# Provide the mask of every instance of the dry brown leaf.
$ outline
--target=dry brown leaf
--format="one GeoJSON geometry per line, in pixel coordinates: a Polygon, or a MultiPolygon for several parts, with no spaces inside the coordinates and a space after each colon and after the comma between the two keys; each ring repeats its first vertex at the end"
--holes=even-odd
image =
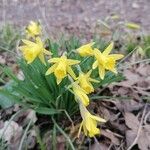
{"type": "Polygon", "coordinates": [[[150,125],[147,125],[142,128],[137,144],[138,142],[138,147],[142,150],[146,150],[150,149],[150,125]]]}
{"type": "Polygon", "coordinates": [[[122,101],[118,100],[117,102],[116,100],[116,107],[122,112],[128,112],[137,111],[142,108],[144,104],[137,102],[133,100],[128,100],[124,101],[126,100],[122,101]]]}
{"type": "Polygon", "coordinates": [[[134,115],[133,114],[133,113],[126,112],[125,115],[125,120],[126,124],[128,127],[129,128],[135,131],[137,131],[139,126],[139,122],[137,117],[134,115]]]}
{"type": "Polygon", "coordinates": [[[124,69],[124,74],[127,80],[128,80],[128,84],[131,86],[133,85],[139,81],[141,77],[136,73],[128,69],[126,69],[125,71],[124,69]]]}
{"type": "Polygon", "coordinates": [[[6,62],[5,58],[3,57],[5,56],[0,55],[0,64],[5,64],[6,62]]]}
{"type": "Polygon", "coordinates": [[[115,136],[113,132],[109,130],[105,131],[107,130],[101,130],[101,134],[111,140],[112,143],[116,145],[119,145],[120,143],[119,139],[115,136]]]}
{"type": "Polygon", "coordinates": [[[109,147],[105,145],[105,144],[101,142],[99,143],[100,142],[96,142],[88,149],[91,150],[108,150],[109,147]]]}
{"type": "Polygon", "coordinates": [[[13,121],[9,122],[10,121],[5,121],[4,126],[1,130],[0,128],[0,137],[4,137],[2,138],[9,143],[11,143],[13,140],[15,144],[16,140],[20,138],[22,134],[23,130],[21,126],[17,125],[19,124],[13,121]]]}
{"type": "Polygon", "coordinates": [[[133,142],[136,137],[137,133],[132,130],[127,130],[125,134],[126,138],[126,143],[128,148],[133,142]]]}
{"type": "Polygon", "coordinates": [[[139,73],[141,75],[145,77],[145,76],[149,76],[150,74],[150,70],[149,72],[150,68],[150,65],[140,64],[138,68],[136,69],[137,73],[139,73]]]}

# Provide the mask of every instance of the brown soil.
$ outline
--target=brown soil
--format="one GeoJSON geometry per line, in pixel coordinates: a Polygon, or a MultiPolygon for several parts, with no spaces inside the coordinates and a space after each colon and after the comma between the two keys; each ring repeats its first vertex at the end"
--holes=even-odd
{"type": "Polygon", "coordinates": [[[96,24],[99,19],[103,20],[111,15],[116,14],[120,16],[120,20],[125,21],[134,22],[140,24],[145,33],[150,33],[150,17],[149,13],[150,7],[150,0],[135,0],[131,1],[129,0],[115,0],[111,1],[109,0],[78,0],[41,0],[43,1],[37,0],[0,0],[0,17],[1,23],[9,22],[16,25],[20,26],[25,25],[31,20],[37,20],[41,21],[44,26],[45,24],[45,29],[48,34],[55,36],[59,36],[59,34],[65,31],[70,32],[68,33],[79,35],[83,34],[89,36],[89,34],[93,33],[94,28],[96,24]]]}

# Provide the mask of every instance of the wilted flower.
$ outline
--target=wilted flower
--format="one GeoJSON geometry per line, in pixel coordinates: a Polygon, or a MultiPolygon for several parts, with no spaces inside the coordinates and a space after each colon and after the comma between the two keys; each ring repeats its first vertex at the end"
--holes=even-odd
{"type": "Polygon", "coordinates": [[[93,49],[92,46],[96,43],[93,42],[85,45],[84,45],[77,49],[77,51],[80,55],[84,57],[85,56],[91,56],[95,53],[93,53],[93,49]]]}
{"type": "Polygon", "coordinates": [[[23,53],[24,57],[29,65],[31,63],[36,59],[34,58],[38,57],[44,65],[45,63],[46,65],[45,61],[44,54],[51,55],[51,52],[47,51],[44,47],[44,45],[42,41],[38,36],[35,41],[36,42],[28,41],[30,40],[25,40],[25,39],[21,41],[25,44],[24,45],[19,47],[19,48],[23,53]]]}
{"type": "Polygon", "coordinates": [[[48,75],[54,72],[55,77],[56,75],[57,80],[57,84],[59,84],[62,80],[62,79],[66,77],[67,73],[75,79],[76,79],[76,76],[71,67],[73,65],[80,63],[80,61],[71,59],[67,59],[67,57],[63,55],[64,56],[62,56],[59,58],[53,58],[49,60],[48,61],[48,62],[53,63],[55,64],[53,65],[47,70],[46,75],[48,75]]]}
{"type": "Polygon", "coordinates": [[[102,123],[106,122],[106,120],[97,116],[90,114],[88,110],[86,108],[81,102],[79,105],[80,106],[80,110],[83,121],[81,123],[78,136],[79,136],[80,133],[83,126],[83,130],[85,135],[90,137],[94,137],[95,135],[100,134],[100,130],[101,129],[97,128],[97,123],[100,122],[104,122],[102,123]]]}
{"type": "Polygon", "coordinates": [[[82,73],[79,74],[78,80],[80,87],[86,91],[86,94],[90,94],[88,93],[94,92],[94,89],[92,84],[90,83],[93,82],[98,83],[99,81],[92,78],[90,76],[92,72],[92,70],[90,70],[90,71],[86,73],[86,74],[82,72],[82,73]]]}
{"type": "Polygon", "coordinates": [[[29,25],[27,26],[26,31],[28,37],[33,37],[37,36],[41,34],[41,27],[39,23],[37,22],[31,21],[29,25]]]}
{"type": "Polygon", "coordinates": [[[110,54],[109,56],[109,54],[111,51],[113,47],[113,42],[102,52],[99,50],[95,48],[94,51],[94,53],[96,60],[93,64],[92,68],[95,69],[97,66],[99,70],[99,75],[101,79],[104,79],[105,74],[105,70],[107,70],[111,71],[115,73],[117,73],[117,71],[115,67],[116,63],[116,60],[118,60],[122,58],[123,57],[125,57],[121,54],[110,54]]]}

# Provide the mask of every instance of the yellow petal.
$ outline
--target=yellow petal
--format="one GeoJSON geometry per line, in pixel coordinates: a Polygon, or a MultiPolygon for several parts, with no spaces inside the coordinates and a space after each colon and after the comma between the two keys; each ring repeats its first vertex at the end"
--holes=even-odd
{"type": "Polygon", "coordinates": [[[78,48],[77,51],[80,55],[84,57],[87,56],[92,56],[93,54],[93,48],[92,47],[95,43],[96,42],[91,42],[93,43],[86,44],[78,48]]]}
{"type": "Polygon", "coordinates": [[[60,58],[52,58],[47,61],[50,63],[56,63],[60,61],[60,58]]]}
{"type": "Polygon", "coordinates": [[[19,49],[22,51],[27,51],[29,48],[26,46],[19,46],[19,49]]]}
{"type": "Polygon", "coordinates": [[[97,128],[93,128],[89,133],[89,137],[93,137],[98,134],[100,134],[100,130],[97,128]]]}
{"type": "Polygon", "coordinates": [[[92,82],[99,83],[101,81],[91,78],[89,78],[89,81],[92,82]]]}
{"type": "Polygon", "coordinates": [[[112,41],[109,46],[105,49],[103,53],[104,55],[108,55],[111,51],[113,49],[114,43],[112,41]]]}
{"type": "Polygon", "coordinates": [[[56,82],[58,83],[56,84],[60,84],[62,80],[62,78],[57,78],[56,82]]]}
{"type": "Polygon", "coordinates": [[[116,68],[111,68],[113,69],[109,70],[116,74],[118,73],[116,68]]]}
{"type": "Polygon", "coordinates": [[[106,63],[104,64],[104,68],[108,70],[112,70],[115,66],[116,61],[113,59],[108,59],[106,63]]]}
{"type": "Polygon", "coordinates": [[[105,73],[105,68],[101,66],[99,69],[99,75],[102,80],[104,79],[105,73]]]}
{"type": "Polygon", "coordinates": [[[97,116],[91,115],[91,119],[92,118],[100,122],[106,122],[106,120],[97,116]]]}
{"type": "Polygon", "coordinates": [[[80,73],[79,77],[78,78],[79,83],[80,87],[86,91],[86,94],[88,94],[95,91],[94,90],[94,89],[92,85],[89,81],[90,78],[87,76],[87,74],[80,73]]]}
{"type": "Polygon", "coordinates": [[[40,45],[43,45],[43,43],[40,37],[36,37],[36,43],[40,45]]]}
{"type": "Polygon", "coordinates": [[[124,55],[120,54],[112,54],[108,56],[110,58],[116,60],[118,60],[124,57],[124,55]]]}
{"type": "Polygon", "coordinates": [[[70,66],[68,66],[67,69],[67,71],[74,80],[76,80],[76,76],[74,72],[70,66]]]}
{"type": "Polygon", "coordinates": [[[27,45],[31,47],[35,46],[36,44],[35,43],[25,39],[23,39],[22,42],[27,45]]]}
{"type": "Polygon", "coordinates": [[[23,53],[24,57],[28,64],[32,63],[37,56],[39,54],[35,52],[37,51],[29,50],[25,50],[27,51],[23,51],[23,53]]]}
{"type": "Polygon", "coordinates": [[[67,67],[66,69],[66,63],[64,62],[59,62],[54,72],[54,73],[56,77],[56,78],[63,79],[67,74],[67,69],[66,71],[67,67]]]}
{"type": "Polygon", "coordinates": [[[49,51],[45,49],[44,50],[44,54],[48,55],[52,55],[53,54],[49,51]]]}
{"type": "Polygon", "coordinates": [[[103,56],[100,50],[96,48],[94,50],[94,55],[96,58],[98,62],[99,60],[99,62],[103,60],[103,56]]]}
{"type": "Polygon", "coordinates": [[[41,61],[45,66],[46,64],[45,59],[43,53],[40,53],[38,56],[41,61]]]}
{"type": "Polygon", "coordinates": [[[47,71],[45,75],[49,75],[49,74],[53,73],[57,66],[57,64],[54,64],[54,65],[50,67],[47,71]]]}
{"type": "Polygon", "coordinates": [[[91,77],[90,76],[92,72],[92,68],[91,70],[89,70],[86,74],[87,77],[91,77]]]}
{"type": "Polygon", "coordinates": [[[89,104],[89,99],[87,95],[83,93],[82,94],[80,97],[84,105],[84,106],[88,106],[89,104]]]}
{"type": "Polygon", "coordinates": [[[86,94],[88,94],[95,91],[94,90],[94,89],[91,83],[86,81],[85,77],[81,82],[80,80],[80,84],[81,88],[83,88],[86,92],[86,94]]]}
{"type": "Polygon", "coordinates": [[[95,61],[92,66],[92,70],[93,69],[97,68],[98,64],[98,61],[95,61]]]}
{"type": "Polygon", "coordinates": [[[87,93],[82,92],[84,91],[79,88],[79,89],[74,88],[76,89],[73,89],[74,92],[77,98],[82,102],[84,106],[88,106],[89,104],[89,99],[87,95],[85,94],[87,93]]]}
{"type": "Polygon", "coordinates": [[[28,25],[26,29],[26,34],[27,32],[28,37],[34,37],[41,34],[41,26],[36,22],[31,21],[29,25],[28,25]]]}
{"type": "Polygon", "coordinates": [[[71,59],[67,59],[67,64],[70,65],[74,65],[80,63],[80,61],[71,59]]]}

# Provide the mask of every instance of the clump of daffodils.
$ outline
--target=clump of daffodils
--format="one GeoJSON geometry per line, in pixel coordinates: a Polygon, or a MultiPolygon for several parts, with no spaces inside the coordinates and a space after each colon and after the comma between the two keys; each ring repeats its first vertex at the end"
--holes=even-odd
{"type": "MultiPolygon", "coordinates": [[[[100,117],[90,113],[87,108],[87,107],[90,103],[89,94],[90,94],[95,91],[94,90],[94,84],[99,84],[100,80],[104,80],[106,72],[109,71],[113,72],[113,73],[117,74],[116,63],[116,61],[124,57],[120,54],[110,54],[113,48],[113,42],[110,43],[108,47],[106,47],[106,49],[102,51],[96,48],[94,42],[87,44],[84,45],[80,47],[76,50],[76,54],[86,59],[88,57],[93,57],[94,59],[93,66],[92,64],[91,69],[84,73],[80,67],[81,60],[72,59],[67,56],[67,53],[63,53],[61,56],[57,57],[51,57],[53,56],[52,52],[46,49],[43,41],[41,37],[41,28],[40,24],[32,21],[27,27],[26,29],[27,39],[22,40],[22,45],[19,47],[27,63],[28,64],[29,64],[33,63],[35,59],[39,59],[45,66],[50,65],[50,67],[47,67],[47,71],[45,72],[45,76],[49,77],[52,73],[53,74],[56,80],[57,85],[59,85],[64,81],[62,80],[66,79],[70,81],[70,85],[66,85],[68,86],[70,91],[74,94],[74,99],[78,103],[82,120],[79,130],[79,135],[82,129],[83,129],[85,135],[91,137],[96,136],[94,135],[100,134],[100,130],[97,126],[99,122],[103,122],[102,123],[106,122],[106,120],[100,117]],[[99,74],[99,80],[92,77],[92,72],[96,69],[97,69],[99,74]],[[45,58],[49,57],[49,59],[48,60],[45,58]],[[77,69],[75,71],[74,68],[76,68],[77,69]]],[[[72,101],[72,99],[69,100],[72,101]]]]}

